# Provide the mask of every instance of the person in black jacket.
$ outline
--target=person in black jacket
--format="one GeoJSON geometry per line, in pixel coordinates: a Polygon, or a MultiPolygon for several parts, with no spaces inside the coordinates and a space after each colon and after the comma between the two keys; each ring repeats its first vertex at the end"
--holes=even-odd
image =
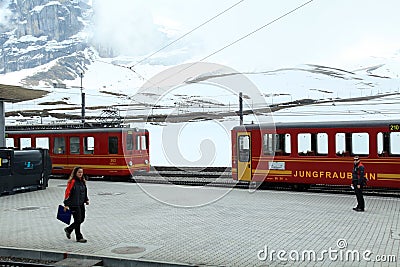
{"type": "Polygon", "coordinates": [[[363,164],[361,162],[359,157],[355,155],[354,160],[354,164],[352,174],[352,187],[354,187],[354,189],[358,203],[356,207],[352,209],[359,212],[363,212],[365,208],[365,204],[363,196],[363,188],[366,184],[365,172],[365,168],[363,164]]]}
{"type": "Polygon", "coordinates": [[[64,229],[66,235],[69,240],[71,238],[71,234],[75,229],[76,242],[86,243],[88,241],[83,238],[81,231],[81,225],[85,219],[85,204],[89,206],[89,201],[88,196],[86,182],[83,175],[83,167],[75,167],[72,172],[68,180],[64,200],[64,209],[70,209],[74,218],[74,222],[64,229]]]}

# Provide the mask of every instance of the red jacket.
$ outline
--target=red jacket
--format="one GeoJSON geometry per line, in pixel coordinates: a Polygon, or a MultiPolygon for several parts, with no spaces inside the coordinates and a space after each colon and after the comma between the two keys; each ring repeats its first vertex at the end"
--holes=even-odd
{"type": "Polygon", "coordinates": [[[72,179],[67,183],[67,187],[65,191],[64,202],[65,206],[79,206],[84,204],[84,203],[89,201],[87,192],[87,188],[85,182],[81,180],[77,179],[72,179]]]}

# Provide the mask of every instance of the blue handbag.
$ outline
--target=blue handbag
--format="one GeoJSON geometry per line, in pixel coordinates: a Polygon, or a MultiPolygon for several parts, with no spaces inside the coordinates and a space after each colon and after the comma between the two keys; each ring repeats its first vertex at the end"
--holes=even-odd
{"type": "Polygon", "coordinates": [[[64,206],[63,205],[59,205],[58,208],[57,216],[56,218],[62,222],[69,225],[71,220],[71,216],[72,214],[70,210],[68,208],[65,212],[64,210],[64,206]]]}

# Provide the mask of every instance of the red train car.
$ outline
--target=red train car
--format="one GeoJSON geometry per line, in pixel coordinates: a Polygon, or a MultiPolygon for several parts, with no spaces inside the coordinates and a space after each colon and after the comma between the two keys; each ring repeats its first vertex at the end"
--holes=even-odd
{"type": "Polygon", "coordinates": [[[29,129],[6,129],[6,144],[20,149],[27,147],[45,148],[49,149],[50,154],[53,165],[52,175],[69,175],[75,165],[83,167],[86,175],[91,176],[102,176],[106,179],[116,177],[123,178],[127,178],[137,171],[144,171],[148,172],[150,168],[149,157],[149,132],[143,129],[120,127],[57,129],[36,129],[32,127],[29,129]]]}
{"type": "Polygon", "coordinates": [[[232,129],[231,135],[232,147],[232,171],[233,179],[246,181],[261,182],[288,183],[306,187],[312,184],[350,185],[352,176],[353,156],[358,154],[366,169],[366,175],[368,179],[368,186],[373,187],[400,188],[400,121],[347,121],[345,122],[316,122],[255,124],[239,126],[232,129]]]}

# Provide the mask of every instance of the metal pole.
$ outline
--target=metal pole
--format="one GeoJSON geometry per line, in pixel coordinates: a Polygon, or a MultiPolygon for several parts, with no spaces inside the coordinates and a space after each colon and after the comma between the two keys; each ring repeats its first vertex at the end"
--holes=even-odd
{"type": "Polygon", "coordinates": [[[243,125],[243,103],[242,96],[242,92],[240,92],[239,95],[239,113],[240,121],[240,125],[243,125]]]}
{"type": "Polygon", "coordinates": [[[5,135],[5,111],[4,102],[2,101],[0,101],[0,147],[4,147],[6,146],[5,135]]]}
{"type": "Polygon", "coordinates": [[[83,93],[83,72],[80,73],[81,81],[81,87],[80,85],[81,93],[81,115],[82,123],[85,123],[85,93],[83,93]]]}

